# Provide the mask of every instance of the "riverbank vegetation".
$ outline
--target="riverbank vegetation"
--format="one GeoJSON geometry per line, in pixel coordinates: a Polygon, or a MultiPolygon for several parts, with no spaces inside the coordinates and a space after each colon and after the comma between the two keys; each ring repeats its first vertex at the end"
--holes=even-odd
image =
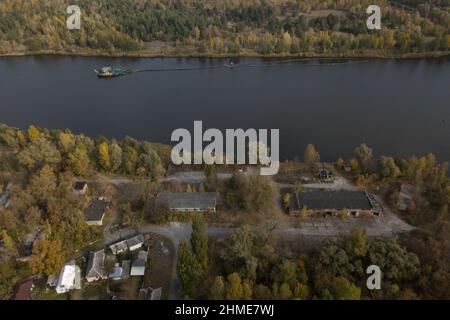
{"type": "Polygon", "coordinates": [[[81,30],[69,31],[66,26],[66,9],[71,3],[66,0],[19,1],[15,0],[5,0],[0,3],[0,54],[27,54],[44,53],[110,55],[183,55],[210,56],[258,55],[269,56],[362,56],[379,57],[412,55],[421,56],[447,54],[450,48],[450,17],[448,0],[432,1],[414,0],[378,1],[382,15],[382,30],[369,30],[366,26],[366,8],[372,2],[363,0],[331,1],[307,0],[282,0],[222,1],[188,0],[181,1],[159,0],[138,1],[126,0],[81,0],[77,2],[82,11],[81,30]]]}

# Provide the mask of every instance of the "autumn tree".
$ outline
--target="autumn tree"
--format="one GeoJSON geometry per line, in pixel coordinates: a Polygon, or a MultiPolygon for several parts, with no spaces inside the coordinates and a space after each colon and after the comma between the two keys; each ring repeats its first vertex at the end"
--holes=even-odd
{"type": "Polygon", "coordinates": [[[309,289],[307,285],[300,283],[296,283],[294,287],[293,294],[293,299],[303,300],[307,300],[309,293],[309,289]]]}
{"type": "Polygon", "coordinates": [[[279,285],[278,294],[278,298],[282,300],[287,300],[291,298],[292,296],[292,292],[288,284],[287,283],[283,283],[280,287],[279,285]]]}
{"type": "Polygon", "coordinates": [[[59,151],[48,141],[44,138],[36,138],[26,145],[26,146],[17,156],[19,163],[31,170],[37,166],[41,166],[46,164],[53,165],[60,163],[61,159],[61,155],[59,151]]]}
{"type": "Polygon", "coordinates": [[[224,299],[225,291],[225,284],[224,280],[222,276],[216,276],[209,290],[209,299],[214,300],[222,300],[224,299]]]}
{"type": "Polygon", "coordinates": [[[121,166],[122,164],[122,149],[115,140],[111,143],[109,150],[110,153],[111,169],[112,172],[117,172],[121,166]]]}
{"type": "Polygon", "coordinates": [[[192,251],[198,262],[202,268],[206,268],[208,264],[208,245],[207,226],[202,216],[196,216],[193,220],[192,224],[191,243],[192,251]]]}
{"type": "Polygon", "coordinates": [[[334,300],[360,300],[361,296],[361,289],[354,284],[350,282],[350,281],[343,277],[337,277],[332,279],[329,285],[329,291],[332,296],[334,300]]]}
{"type": "Polygon", "coordinates": [[[318,152],[313,144],[308,144],[305,149],[304,154],[304,161],[308,168],[312,173],[316,171],[317,169],[317,163],[320,162],[320,156],[318,152]]]}
{"type": "Polygon", "coordinates": [[[40,139],[40,133],[38,129],[35,126],[31,125],[30,125],[27,130],[28,136],[29,141],[33,141],[38,139],[39,137],[40,139]]]}
{"type": "Polygon", "coordinates": [[[283,197],[283,207],[287,210],[289,209],[290,205],[290,193],[286,193],[283,197]]]}
{"type": "Polygon", "coordinates": [[[0,233],[0,236],[2,240],[4,249],[10,254],[13,255],[17,254],[17,249],[14,241],[12,238],[4,228],[0,233]]]}
{"type": "Polygon", "coordinates": [[[27,189],[31,195],[35,198],[38,203],[44,201],[48,200],[53,194],[57,186],[57,179],[55,174],[49,165],[45,165],[39,172],[33,175],[30,179],[29,185],[28,185],[27,189]]]}
{"type": "Polygon", "coordinates": [[[238,273],[231,273],[227,278],[227,283],[226,287],[225,298],[228,300],[240,300],[243,295],[243,287],[241,279],[238,273]]]}
{"type": "Polygon", "coordinates": [[[109,147],[107,143],[105,142],[103,142],[99,145],[98,150],[98,159],[100,167],[102,170],[107,171],[110,169],[111,163],[109,151],[109,147]]]}
{"type": "Polygon", "coordinates": [[[368,147],[365,143],[364,143],[359,146],[355,148],[354,152],[355,156],[358,160],[364,170],[367,170],[370,164],[373,154],[373,150],[368,147]]]}
{"type": "Polygon", "coordinates": [[[381,176],[385,179],[393,179],[397,178],[400,174],[401,172],[399,168],[396,164],[394,159],[391,157],[381,156],[378,162],[379,164],[379,168],[381,176]]]}
{"type": "Polygon", "coordinates": [[[72,133],[68,132],[60,132],[58,136],[58,143],[60,147],[66,154],[72,150],[72,149],[75,145],[75,139],[72,133]]]}
{"type": "Polygon", "coordinates": [[[195,293],[197,282],[201,273],[201,267],[188,244],[186,241],[182,241],[179,246],[178,253],[177,273],[180,280],[181,285],[183,293],[189,296],[193,296],[195,293]]]}
{"type": "Polygon", "coordinates": [[[44,239],[38,241],[33,245],[32,254],[29,261],[29,264],[33,273],[38,273],[42,272],[48,275],[54,275],[58,274],[61,267],[64,261],[64,255],[61,249],[61,244],[60,240],[48,240],[44,239]]]}
{"type": "Polygon", "coordinates": [[[342,169],[344,166],[344,160],[341,158],[339,158],[336,163],[336,167],[340,169],[342,169]]]}
{"type": "Polygon", "coordinates": [[[77,143],[73,151],[69,154],[68,159],[68,163],[69,165],[77,176],[83,176],[87,174],[90,166],[90,159],[87,151],[85,146],[81,143],[77,143]]]}
{"type": "Polygon", "coordinates": [[[346,251],[351,255],[355,257],[363,257],[366,255],[368,247],[368,240],[367,235],[365,230],[361,230],[356,229],[352,230],[351,235],[347,241],[346,244],[346,251]]]}

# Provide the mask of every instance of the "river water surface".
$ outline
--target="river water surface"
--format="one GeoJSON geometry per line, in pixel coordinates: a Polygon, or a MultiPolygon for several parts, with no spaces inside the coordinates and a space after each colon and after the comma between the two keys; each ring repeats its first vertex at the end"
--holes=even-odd
{"type": "Polygon", "coordinates": [[[51,128],[70,128],[73,132],[121,138],[125,135],[156,142],[169,143],[172,131],[177,128],[193,129],[193,120],[202,120],[204,128],[280,128],[280,151],[282,159],[301,157],[306,144],[315,143],[324,161],[333,161],[338,157],[350,157],[355,146],[363,142],[367,143],[377,154],[404,157],[434,152],[440,160],[450,160],[450,59],[420,60],[378,60],[337,64],[327,64],[311,61],[307,63],[289,62],[268,64],[260,59],[241,59],[234,68],[223,67],[225,60],[213,60],[161,58],[150,59],[71,57],[0,57],[0,122],[25,129],[30,124],[51,128]],[[105,65],[121,66],[132,69],[189,68],[193,70],[136,73],[113,79],[98,79],[92,70],[105,65]]]}

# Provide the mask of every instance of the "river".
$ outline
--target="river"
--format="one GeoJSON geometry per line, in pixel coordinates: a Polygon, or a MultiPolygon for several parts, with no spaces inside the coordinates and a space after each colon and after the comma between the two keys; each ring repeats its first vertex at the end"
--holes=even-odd
{"type": "Polygon", "coordinates": [[[386,60],[352,61],[340,64],[315,61],[274,63],[270,64],[260,59],[243,58],[235,62],[235,68],[222,67],[229,60],[217,60],[164,58],[118,58],[32,56],[0,58],[0,122],[25,129],[30,124],[53,129],[70,129],[77,134],[82,132],[94,137],[100,134],[110,137],[121,138],[126,135],[156,142],[169,143],[172,130],[179,128],[193,129],[193,120],[202,120],[204,128],[280,129],[280,154],[282,159],[301,157],[307,143],[315,144],[324,161],[335,161],[338,157],[351,158],[354,147],[364,142],[374,149],[376,155],[391,155],[397,157],[405,157],[433,152],[441,160],[450,160],[450,58],[427,60],[386,60]],[[104,65],[122,66],[131,69],[168,69],[181,68],[192,70],[135,73],[112,79],[98,79],[92,70],[104,65]]]}

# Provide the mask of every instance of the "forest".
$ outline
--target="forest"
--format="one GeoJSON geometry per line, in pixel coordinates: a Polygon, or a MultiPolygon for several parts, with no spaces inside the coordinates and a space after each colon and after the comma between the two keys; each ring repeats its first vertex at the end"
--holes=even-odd
{"type": "Polygon", "coordinates": [[[217,56],[252,55],[273,56],[371,56],[375,57],[448,54],[450,46],[450,16],[448,0],[422,0],[376,1],[381,8],[382,30],[369,30],[366,26],[366,8],[374,1],[360,0],[226,0],[222,1],[190,0],[175,1],[171,0],[78,0],[77,4],[81,10],[81,30],[68,30],[66,26],[66,9],[71,2],[67,0],[2,0],[0,4],[0,54],[35,54],[39,53],[113,55],[172,55],[217,56]]]}

